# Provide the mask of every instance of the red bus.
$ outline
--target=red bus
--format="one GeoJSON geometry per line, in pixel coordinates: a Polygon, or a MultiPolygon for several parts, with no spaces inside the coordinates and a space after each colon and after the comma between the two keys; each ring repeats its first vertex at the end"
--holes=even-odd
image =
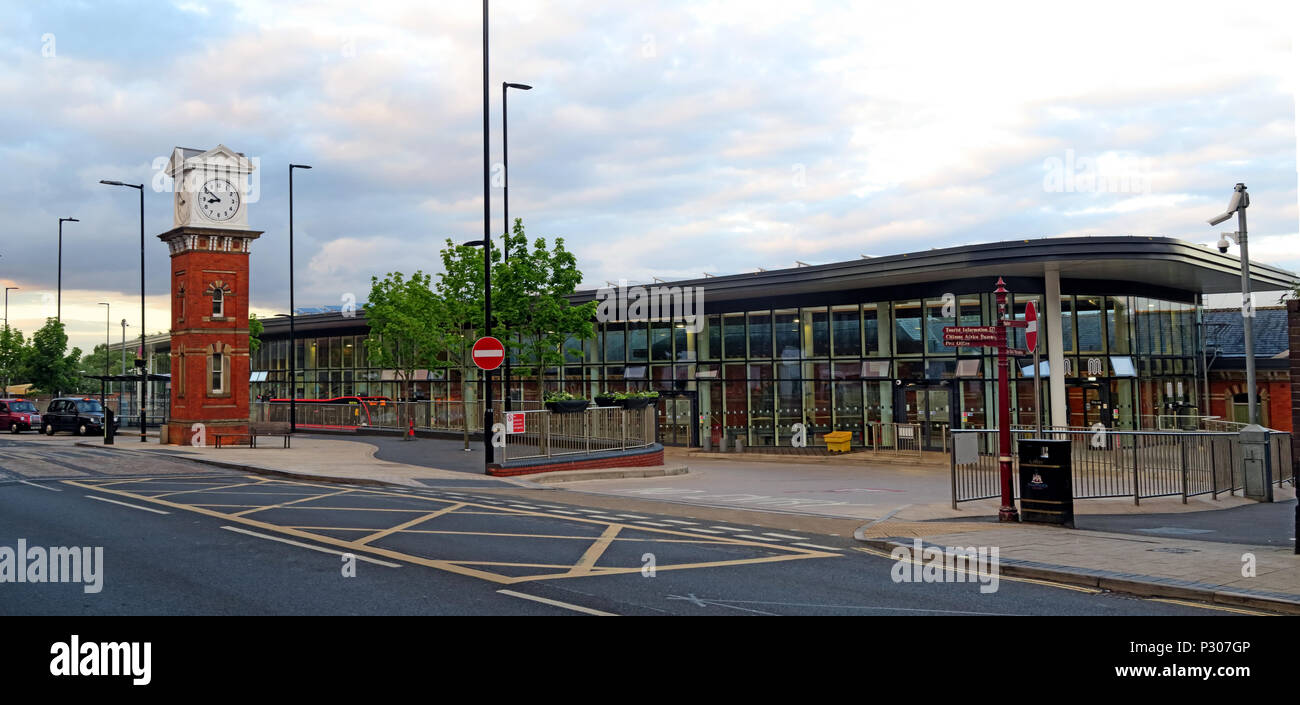
{"type": "MultiPolygon", "coordinates": [[[[304,414],[305,409],[298,409],[298,421],[296,425],[300,428],[315,428],[345,430],[354,430],[374,425],[373,408],[385,406],[391,399],[384,396],[347,396],[323,399],[305,398],[293,399],[297,404],[355,406],[352,414],[342,413],[330,413],[319,419],[322,423],[303,422],[304,417],[311,421],[311,416],[318,415],[311,412],[304,414]],[[346,423],[350,420],[355,423],[346,423]]],[[[272,398],[268,401],[274,404],[288,406],[292,401],[288,398],[272,398]]],[[[287,410],[283,412],[287,421],[287,410]]]]}

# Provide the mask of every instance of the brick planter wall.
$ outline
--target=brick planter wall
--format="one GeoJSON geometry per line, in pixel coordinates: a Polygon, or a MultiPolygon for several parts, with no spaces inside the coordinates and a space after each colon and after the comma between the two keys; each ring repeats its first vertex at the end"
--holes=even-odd
{"type": "Polygon", "coordinates": [[[614,457],[591,459],[579,459],[549,463],[505,468],[495,465],[489,467],[488,475],[501,477],[534,474],[547,472],[626,467],[651,467],[665,464],[663,448],[652,451],[640,453],[631,453],[614,457]]]}

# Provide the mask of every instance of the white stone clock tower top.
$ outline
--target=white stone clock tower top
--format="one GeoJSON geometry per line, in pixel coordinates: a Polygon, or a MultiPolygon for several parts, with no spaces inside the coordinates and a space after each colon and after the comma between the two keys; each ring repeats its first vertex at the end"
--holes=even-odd
{"type": "Polygon", "coordinates": [[[257,167],[250,159],[222,145],[207,151],[178,147],[174,149],[166,171],[173,180],[174,202],[174,227],[191,226],[245,231],[249,229],[247,211],[250,194],[250,176],[257,167]]]}

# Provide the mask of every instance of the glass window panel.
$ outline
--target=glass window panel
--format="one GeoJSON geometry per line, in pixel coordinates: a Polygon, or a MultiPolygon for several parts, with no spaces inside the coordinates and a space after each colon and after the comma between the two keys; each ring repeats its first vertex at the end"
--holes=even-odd
{"type": "Polygon", "coordinates": [[[859,307],[855,306],[838,306],[832,308],[832,338],[833,354],[838,357],[849,356],[856,357],[862,354],[861,313],[859,307]]]}
{"type": "Polygon", "coordinates": [[[800,318],[804,339],[804,357],[828,357],[830,352],[829,317],[826,308],[802,309],[800,318]]]}
{"type": "Polygon", "coordinates": [[[945,302],[941,299],[927,299],[925,303],[925,313],[926,317],[924,333],[927,351],[931,353],[938,353],[951,354],[955,352],[955,348],[942,345],[942,331],[944,327],[956,325],[956,301],[951,301],[951,315],[945,316],[945,302]]]}
{"type": "Polygon", "coordinates": [[[744,359],[746,355],[745,323],[743,314],[738,313],[734,314],[728,314],[723,317],[723,322],[725,355],[726,359],[744,359]]]}
{"type": "Polygon", "coordinates": [[[1106,331],[1109,350],[1116,353],[1127,353],[1131,351],[1130,342],[1129,309],[1127,297],[1106,297],[1106,331]]]}
{"type": "Polygon", "coordinates": [[[749,314],[749,358],[772,358],[772,318],[770,312],[763,312],[754,312],[749,314]]]}
{"type": "Polygon", "coordinates": [[[1084,353],[1099,352],[1104,352],[1103,342],[1104,338],[1102,308],[1102,296],[1077,296],[1075,303],[1075,317],[1079,350],[1084,353]]]}
{"type": "Polygon", "coordinates": [[[866,356],[889,356],[891,352],[891,341],[889,319],[889,303],[871,303],[863,305],[862,310],[866,356]]]}
{"type": "Polygon", "coordinates": [[[628,361],[644,361],[648,359],[647,322],[628,322],[628,342],[627,346],[628,356],[628,361]]]}
{"type": "Polygon", "coordinates": [[[625,332],[623,323],[620,322],[616,323],[608,323],[606,328],[605,339],[605,362],[616,363],[621,363],[625,361],[625,353],[624,342],[625,332]]]}
{"type": "Polygon", "coordinates": [[[784,359],[798,359],[800,355],[800,325],[798,312],[795,308],[786,310],[779,310],[774,313],[775,356],[784,359]]]}
{"type": "Polygon", "coordinates": [[[721,335],[722,331],[720,317],[716,315],[706,316],[706,329],[702,337],[703,347],[699,352],[700,359],[707,360],[716,360],[720,357],[722,348],[721,343],[721,335]]]}
{"type": "Polygon", "coordinates": [[[895,335],[895,353],[900,355],[919,354],[923,352],[921,305],[919,300],[897,302],[893,304],[894,329],[895,335]]]}

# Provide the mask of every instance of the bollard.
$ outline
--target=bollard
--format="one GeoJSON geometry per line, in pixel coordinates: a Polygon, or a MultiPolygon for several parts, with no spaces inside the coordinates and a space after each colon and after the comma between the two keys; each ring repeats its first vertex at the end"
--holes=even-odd
{"type": "Polygon", "coordinates": [[[104,407],[104,438],[103,443],[106,445],[114,445],[114,415],[111,409],[104,407]]]}
{"type": "Polygon", "coordinates": [[[707,432],[701,435],[702,450],[705,452],[711,452],[711,446],[712,444],[711,433],[707,433],[707,432]]]}
{"type": "Polygon", "coordinates": [[[734,441],[734,448],[736,453],[744,453],[744,437],[738,434],[734,441]]]}

